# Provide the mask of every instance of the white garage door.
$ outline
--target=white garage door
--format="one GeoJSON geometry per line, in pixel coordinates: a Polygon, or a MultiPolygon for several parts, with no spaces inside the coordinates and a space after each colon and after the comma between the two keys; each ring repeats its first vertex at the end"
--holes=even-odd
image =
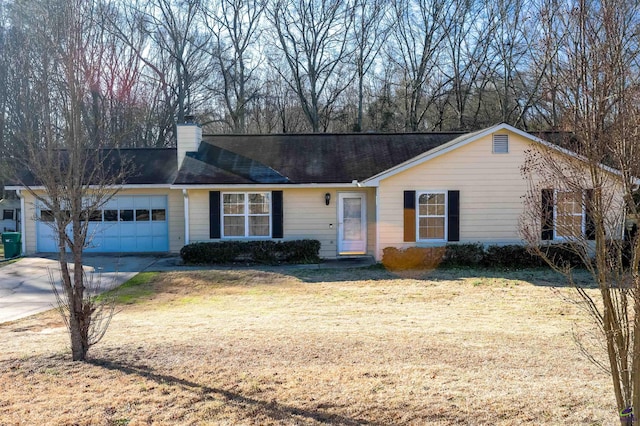
{"type": "MultiPolygon", "coordinates": [[[[109,201],[105,206],[90,219],[87,252],[165,252],[169,250],[168,235],[168,213],[166,196],[118,196],[109,201]]],[[[38,214],[40,219],[37,223],[37,251],[42,252],[57,252],[57,243],[54,237],[54,233],[50,225],[51,215],[49,211],[42,209],[38,209],[38,214]]]]}

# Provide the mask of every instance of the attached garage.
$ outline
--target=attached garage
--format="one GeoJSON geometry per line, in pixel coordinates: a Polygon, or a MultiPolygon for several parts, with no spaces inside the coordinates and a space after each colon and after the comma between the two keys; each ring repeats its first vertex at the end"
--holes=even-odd
{"type": "MultiPolygon", "coordinates": [[[[122,195],[113,198],[103,208],[90,218],[88,244],[85,252],[105,253],[112,252],[169,252],[168,204],[166,195],[122,195]]],[[[37,223],[37,252],[57,252],[57,245],[51,225],[51,212],[38,207],[37,214],[39,219],[37,223]]]]}

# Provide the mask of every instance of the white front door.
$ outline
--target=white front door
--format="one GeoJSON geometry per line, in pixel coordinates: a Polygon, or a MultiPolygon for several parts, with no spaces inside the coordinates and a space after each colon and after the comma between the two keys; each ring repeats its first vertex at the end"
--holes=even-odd
{"type": "Polygon", "coordinates": [[[366,194],[362,193],[338,193],[338,216],[339,220],[338,233],[338,251],[340,255],[366,254],[367,238],[366,199],[366,194]]]}

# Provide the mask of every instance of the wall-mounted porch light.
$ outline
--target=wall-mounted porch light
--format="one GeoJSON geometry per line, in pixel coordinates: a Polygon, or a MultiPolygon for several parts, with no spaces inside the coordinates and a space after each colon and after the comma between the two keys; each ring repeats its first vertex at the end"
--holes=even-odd
{"type": "Polygon", "coordinates": [[[328,206],[330,203],[331,198],[331,194],[329,193],[325,193],[325,204],[328,206]]]}

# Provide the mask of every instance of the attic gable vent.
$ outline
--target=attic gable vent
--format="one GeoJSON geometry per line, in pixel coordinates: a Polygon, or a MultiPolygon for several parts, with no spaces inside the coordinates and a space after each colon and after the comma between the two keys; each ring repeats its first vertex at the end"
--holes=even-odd
{"type": "Polygon", "coordinates": [[[498,154],[505,154],[509,152],[509,139],[508,135],[504,134],[497,134],[493,136],[493,153],[498,154]]]}

